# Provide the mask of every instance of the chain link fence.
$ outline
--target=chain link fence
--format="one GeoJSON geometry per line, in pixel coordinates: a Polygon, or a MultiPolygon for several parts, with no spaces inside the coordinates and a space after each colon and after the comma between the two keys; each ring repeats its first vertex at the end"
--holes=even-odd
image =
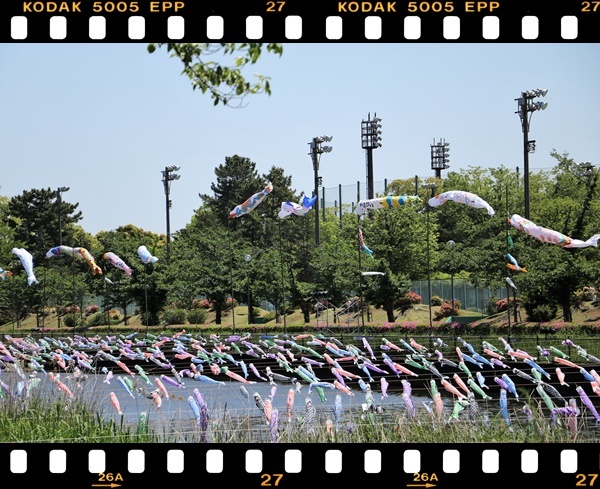
{"type": "MultiPolygon", "coordinates": [[[[451,300],[452,297],[460,302],[460,309],[463,310],[487,314],[487,307],[491,299],[496,300],[504,299],[508,296],[506,288],[477,287],[465,280],[455,278],[452,288],[452,279],[431,279],[431,297],[437,296],[445,300],[451,300]]],[[[428,280],[417,280],[412,282],[411,290],[421,296],[423,304],[430,304],[428,280]]]]}
{"type": "MultiPolygon", "coordinates": [[[[334,209],[336,214],[340,219],[343,214],[354,211],[358,202],[367,198],[367,191],[366,182],[357,181],[355,184],[344,185],[340,184],[336,187],[321,187],[319,198],[319,208],[322,213],[322,219],[326,221],[326,209],[334,209]]],[[[388,185],[393,180],[383,179],[385,180],[374,182],[374,196],[382,196],[387,194],[388,185]]],[[[418,194],[420,182],[424,182],[427,177],[414,176],[414,194],[418,194]]]]}

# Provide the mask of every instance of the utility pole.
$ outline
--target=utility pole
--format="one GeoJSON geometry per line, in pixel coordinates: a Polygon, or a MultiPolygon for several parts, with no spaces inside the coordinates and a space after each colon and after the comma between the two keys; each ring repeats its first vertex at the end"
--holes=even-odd
{"type": "Polygon", "coordinates": [[[315,137],[308,143],[310,147],[310,152],[308,153],[311,157],[314,171],[314,186],[313,197],[316,196],[314,207],[315,211],[315,242],[317,246],[320,244],[319,217],[319,198],[318,189],[321,184],[321,180],[318,174],[320,158],[320,154],[331,152],[333,148],[330,146],[322,146],[322,142],[330,142],[333,138],[330,136],[323,136],[319,137],[315,137]]]}
{"type": "Polygon", "coordinates": [[[170,210],[172,203],[170,199],[170,185],[171,181],[180,179],[180,175],[172,172],[181,170],[179,166],[172,165],[170,166],[166,166],[162,172],[163,178],[162,180],[164,187],[166,199],[166,241],[167,239],[166,248],[167,253],[166,256],[167,265],[170,263],[170,248],[171,244],[170,225],[170,210]]]}
{"type": "Polygon", "coordinates": [[[524,192],[525,208],[524,217],[530,220],[529,175],[529,153],[535,151],[535,140],[529,140],[528,137],[530,122],[528,114],[538,110],[545,110],[549,104],[545,102],[533,102],[533,99],[540,96],[543,97],[548,93],[548,89],[537,89],[523,92],[520,98],[515,99],[518,103],[518,111],[516,112],[519,116],[521,121],[523,134],[524,174],[524,192]]]}

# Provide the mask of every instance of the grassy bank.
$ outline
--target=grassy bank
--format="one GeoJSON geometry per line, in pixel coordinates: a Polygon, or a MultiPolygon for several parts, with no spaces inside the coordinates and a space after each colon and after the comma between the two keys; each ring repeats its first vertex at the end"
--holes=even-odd
{"type": "Polygon", "coordinates": [[[329,410],[320,410],[314,420],[307,422],[303,415],[297,416],[290,423],[286,421],[284,413],[280,414],[275,428],[253,415],[231,417],[227,413],[212,418],[204,427],[191,418],[188,422],[181,421],[167,432],[157,433],[139,421],[129,425],[104,419],[96,405],[79,401],[56,401],[43,394],[36,394],[20,399],[9,398],[6,394],[0,401],[0,443],[24,443],[28,442],[59,443],[136,443],[181,442],[246,443],[253,442],[304,443],[488,443],[540,443],[591,442],[596,440],[592,420],[580,416],[575,424],[559,414],[552,422],[537,400],[529,399],[528,405],[532,407],[532,414],[528,418],[520,408],[511,410],[509,423],[498,413],[486,412],[482,403],[477,413],[469,413],[468,407],[461,413],[444,412],[441,417],[425,411],[418,405],[416,415],[410,415],[404,407],[388,408],[380,414],[355,412],[346,412],[338,421],[329,410]]]}
{"type": "Polygon", "coordinates": [[[44,394],[34,393],[30,396],[22,398],[13,398],[3,391],[0,401],[0,443],[33,442],[42,442],[47,443],[54,442],[80,443],[87,442],[119,443],[130,442],[148,442],[155,441],[156,437],[149,434],[147,430],[137,431],[137,426],[120,425],[113,420],[104,419],[101,415],[98,406],[69,400],[63,400],[59,401],[44,394]]]}
{"type": "MultiPolygon", "coordinates": [[[[300,310],[295,310],[280,319],[279,324],[274,320],[263,322],[263,318],[267,315],[267,311],[259,309],[256,324],[248,324],[248,308],[244,306],[236,307],[233,316],[229,310],[223,314],[221,324],[216,324],[214,311],[210,311],[204,324],[198,325],[188,324],[151,326],[150,331],[155,332],[167,329],[175,331],[183,329],[202,331],[223,331],[274,330],[283,331],[286,326],[293,332],[317,330],[321,327],[344,330],[359,330],[363,325],[369,329],[385,331],[385,328],[397,328],[404,325],[405,330],[418,327],[429,330],[430,320],[436,330],[446,326],[446,319],[435,321],[436,314],[441,310],[439,306],[430,307],[420,303],[397,317],[395,322],[390,323],[384,310],[370,307],[368,315],[342,315],[334,322],[332,311],[327,315],[318,318],[312,313],[308,323],[304,323],[304,316],[300,310]]],[[[590,331],[600,326],[600,308],[590,302],[572,311],[573,321],[566,324],[560,314],[547,323],[536,323],[543,328],[548,328],[557,330],[574,326],[588,325],[590,331]]],[[[26,332],[40,328],[51,330],[59,330],[58,316],[52,311],[40,322],[33,314],[22,320],[19,325],[14,321],[0,325],[0,332],[5,333],[16,331],[26,332]]],[[[532,326],[522,311],[518,317],[518,321],[514,321],[514,316],[504,312],[493,315],[478,321],[477,324],[498,328],[519,325],[532,326]]],[[[146,326],[141,323],[141,316],[136,315],[129,318],[126,325],[124,321],[110,327],[111,331],[146,331],[146,326]]],[[[460,319],[476,314],[468,311],[459,311],[455,317],[460,319]]],[[[109,327],[103,326],[94,329],[106,331],[109,327]]],[[[73,331],[63,325],[61,329],[65,331],[73,331]]]]}

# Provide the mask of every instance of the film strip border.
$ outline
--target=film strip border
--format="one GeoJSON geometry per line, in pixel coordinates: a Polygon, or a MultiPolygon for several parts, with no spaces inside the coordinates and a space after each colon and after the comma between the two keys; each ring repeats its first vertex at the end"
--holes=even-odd
{"type": "Polygon", "coordinates": [[[228,482],[257,484],[261,486],[297,487],[289,484],[302,482],[317,487],[332,487],[331,484],[350,483],[354,487],[393,481],[395,487],[417,488],[452,487],[467,483],[471,488],[497,481],[499,475],[512,483],[551,487],[594,486],[598,475],[600,446],[596,444],[476,444],[470,445],[444,444],[423,444],[411,445],[385,444],[361,445],[332,443],[304,445],[284,444],[212,444],[208,445],[188,444],[96,444],[92,445],[64,444],[0,445],[0,466],[3,484],[7,487],[41,484],[45,487],[68,481],[71,487],[142,487],[168,476],[171,484],[200,481],[204,484],[228,482]]]}
{"type": "Polygon", "coordinates": [[[539,0],[483,0],[351,1],[322,1],[316,4],[292,0],[275,0],[238,2],[181,0],[82,0],[78,1],[42,0],[4,0],[0,6],[2,11],[0,32],[1,42],[168,42],[172,41],[215,42],[223,41],[320,42],[598,42],[600,38],[600,0],[562,0],[558,2],[546,2],[539,0]]]}

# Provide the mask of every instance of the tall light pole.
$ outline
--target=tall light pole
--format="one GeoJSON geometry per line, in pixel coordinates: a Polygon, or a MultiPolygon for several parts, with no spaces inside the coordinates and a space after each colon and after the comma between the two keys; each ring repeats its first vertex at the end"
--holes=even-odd
{"type": "Polygon", "coordinates": [[[315,242],[317,246],[320,244],[319,223],[319,200],[318,191],[320,184],[320,179],[318,175],[320,156],[322,154],[331,152],[333,148],[330,146],[322,146],[322,142],[330,142],[333,138],[330,136],[323,136],[319,137],[315,137],[308,143],[310,147],[309,155],[310,155],[313,163],[314,175],[314,190],[313,197],[316,196],[314,207],[315,213],[315,242]]]}
{"type": "Polygon", "coordinates": [[[437,144],[434,139],[434,144],[430,145],[431,149],[431,167],[435,172],[435,179],[441,179],[441,171],[450,167],[449,162],[449,147],[450,143],[445,142],[445,139],[441,139],[437,144]]]}
{"type": "Polygon", "coordinates": [[[519,116],[521,121],[523,134],[524,174],[524,194],[525,206],[524,217],[530,220],[529,191],[529,152],[535,151],[535,140],[529,140],[528,135],[530,123],[530,116],[528,114],[538,110],[545,110],[549,104],[545,102],[533,101],[536,97],[545,97],[548,91],[547,89],[535,89],[528,91],[522,92],[520,98],[515,99],[518,103],[518,109],[516,112],[519,116]]]}
{"type": "Polygon", "coordinates": [[[167,241],[166,248],[167,252],[166,257],[167,264],[171,263],[170,262],[170,247],[171,243],[170,228],[170,210],[172,203],[170,199],[170,185],[171,181],[180,179],[180,175],[172,172],[181,170],[179,166],[172,165],[170,166],[166,166],[162,172],[163,178],[162,180],[164,187],[166,199],[166,237],[167,241]]]}
{"type": "MultiPolygon", "coordinates": [[[[426,203],[427,227],[427,241],[426,245],[427,255],[427,267],[428,289],[429,317],[429,331],[430,336],[433,328],[432,321],[431,299],[432,291],[431,284],[430,261],[430,219],[429,215],[431,211],[431,207],[426,203]]],[[[431,197],[435,197],[435,191],[437,187],[435,183],[428,183],[420,185],[422,189],[431,189],[431,197]]]]}
{"type": "Polygon", "coordinates": [[[62,193],[70,190],[70,187],[68,187],[62,186],[64,187],[59,187],[56,191],[57,200],[58,208],[58,217],[59,239],[59,246],[62,246],[62,224],[61,219],[62,197],[62,193]]]}
{"type": "Polygon", "coordinates": [[[367,120],[362,120],[361,125],[361,138],[362,148],[366,150],[367,199],[371,199],[375,198],[374,193],[373,163],[372,150],[382,146],[381,138],[381,118],[378,118],[374,112],[374,119],[370,119],[370,112],[367,120]]]}

